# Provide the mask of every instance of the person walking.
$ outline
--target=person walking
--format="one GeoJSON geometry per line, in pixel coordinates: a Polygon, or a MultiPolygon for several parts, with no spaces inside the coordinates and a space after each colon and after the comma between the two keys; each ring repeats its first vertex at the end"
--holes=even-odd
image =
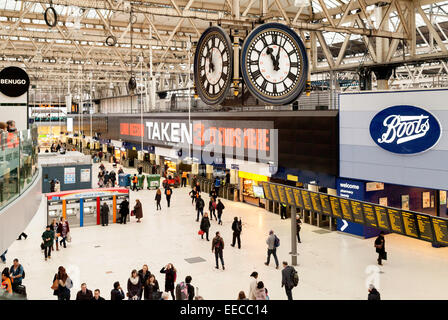
{"type": "Polygon", "coordinates": [[[209,241],[209,235],[210,223],[207,212],[206,212],[202,218],[201,221],[200,226],[200,230],[204,232],[200,235],[202,240],[203,238],[204,233],[206,234],[206,240],[209,241]]]}
{"type": "Polygon", "coordinates": [[[256,300],[255,292],[257,288],[258,278],[258,273],[256,272],[252,272],[251,276],[250,274],[251,282],[250,280],[249,298],[251,300],[256,300]]]}
{"type": "Polygon", "coordinates": [[[73,284],[71,280],[66,272],[65,268],[61,265],[58,269],[58,271],[55,275],[53,279],[53,284],[51,288],[54,290],[53,295],[56,295],[58,298],[58,300],[66,300],[66,301],[70,300],[70,289],[72,288],[73,284]]]}
{"type": "Polygon", "coordinates": [[[297,235],[298,243],[301,243],[300,234],[302,222],[299,215],[296,215],[296,231],[297,235]]]}
{"type": "Polygon", "coordinates": [[[131,277],[128,280],[127,284],[127,288],[128,292],[127,291],[128,300],[140,300],[142,287],[141,289],[141,282],[137,272],[138,271],[134,269],[131,273],[131,277]]]}
{"type": "MultiPolygon", "coordinates": [[[[53,233],[54,237],[54,241],[56,245],[56,251],[59,251],[59,242],[58,244],[59,235],[57,231],[58,229],[59,223],[58,223],[56,218],[54,218],[50,226],[52,228],[50,228],[53,233]]],[[[54,246],[52,246],[52,251],[54,251],[54,246]]]]}
{"type": "Polygon", "coordinates": [[[236,240],[238,243],[238,248],[241,249],[241,240],[240,236],[242,231],[242,224],[241,217],[239,221],[238,218],[239,217],[234,217],[234,220],[232,224],[233,236],[231,247],[235,247],[236,240]]]}
{"type": "Polygon", "coordinates": [[[265,262],[265,265],[268,266],[270,262],[270,259],[271,253],[274,257],[276,265],[276,269],[280,268],[279,267],[279,264],[276,252],[277,248],[279,245],[279,240],[276,235],[275,235],[273,230],[270,230],[269,235],[266,241],[266,243],[268,246],[267,258],[267,262],[265,262]]]}
{"type": "Polygon", "coordinates": [[[76,299],[78,301],[85,301],[92,300],[93,296],[93,295],[92,291],[88,289],[86,283],[82,283],[81,286],[81,290],[77,292],[76,299]]]}
{"type": "Polygon", "coordinates": [[[224,271],[225,269],[223,257],[224,242],[222,237],[220,237],[220,233],[216,231],[216,235],[212,242],[212,252],[214,252],[215,253],[216,267],[214,268],[219,269],[218,260],[218,256],[221,261],[222,267],[224,271]]]}
{"type": "Polygon", "coordinates": [[[225,207],[221,201],[221,199],[218,199],[217,207],[216,208],[218,215],[218,224],[222,225],[222,219],[221,219],[223,211],[225,208],[225,207]]]}
{"type": "Polygon", "coordinates": [[[10,277],[12,280],[12,288],[13,292],[17,292],[17,287],[22,285],[22,281],[24,277],[25,273],[23,267],[19,262],[19,261],[16,257],[13,261],[13,265],[9,268],[10,277]]]}
{"type": "Polygon", "coordinates": [[[140,220],[143,216],[142,205],[139,199],[136,199],[136,203],[134,207],[134,210],[135,216],[137,219],[137,223],[138,223],[142,222],[140,220]]]}
{"type": "Polygon", "coordinates": [[[160,270],[160,273],[164,273],[165,275],[165,292],[170,292],[173,300],[175,300],[175,296],[174,292],[176,279],[177,275],[177,272],[172,263],[168,263],[167,265],[160,270]]]}
{"type": "Polygon", "coordinates": [[[218,219],[215,212],[216,212],[216,209],[217,205],[215,200],[212,196],[209,201],[209,207],[210,215],[210,219],[213,220],[213,216],[214,216],[216,221],[218,221],[218,219]]]}
{"type": "Polygon", "coordinates": [[[378,264],[378,265],[382,265],[382,261],[383,259],[386,260],[387,258],[385,248],[385,242],[384,233],[382,230],[379,235],[376,239],[374,245],[378,254],[378,260],[377,258],[378,264]]]}
{"type": "Polygon", "coordinates": [[[196,182],[196,189],[199,194],[201,191],[200,183],[198,182],[196,182]]]}
{"type": "Polygon", "coordinates": [[[66,248],[66,244],[68,233],[69,235],[70,229],[69,224],[64,217],[61,217],[61,221],[58,226],[57,232],[60,236],[62,238],[60,242],[60,246],[61,245],[63,244],[64,248],[66,248]]]}
{"type": "Polygon", "coordinates": [[[217,195],[216,188],[213,188],[210,192],[209,196],[216,201],[217,197],[217,195]]]}
{"type": "Polygon", "coordinates": [[[287,212],[286,214],[287,209],[286,205],[282,203],[281,205],[281,209],[280,211],[281,215],[281,219],[286,219],[287,217],[287,212]]]}
{"type": "Polygon", "coordinates": [[[374,286],[373,284],[370,284],[368,290],[368,300],[381,300],[380,294],[374,286]]]}
{"type": "Polygon", "coordinates": [[[215,180],[215,185],[216,195],[219,196],[219,192],[221,184],[221,180],[218,176],[215,180]]]}
{"type": "Polygon", "coordinates": [[[120,219],[120,224],[126,224],[127,220],[127,217],[129,213],[129,203],[126,198],[120,203],[119,209],[120,219]]]}
{"type": "Polygon", "coordinates": [[[111,300],[114,301],[119,301],[124,300],[125,296],[124,292],[121,287],[119,282],[117,281],[116,281],[113,286],[114,287],[111,291],[111,300]]]}
{"type": "Polygon", "coordinates": [[[151,274],[145,284],[144,293],[144,300],[160,300],[160,296],[161,294],[159,291],[159,286],[158,282],[153,274],[151,274]]]}
{"type": "Polygon", "coordinates": [[[47,261],[47,258],[51,259],[51,249],[53,245],[54,235],[51,229],[50,225],[47,225],[45,230],[42,235],[43,245],[43,246],[45,261],[47,261]]]}
{"type": "Polygon", "coordinates": [[[285,260],[283,263],[282,278],[282,287],[285,287],[285,291],[288,298],[288,300],[293,300],[292,294],[292,290],[295,286],[294,281],[294,274],[296,273],[295,269],[291,266],[288,266],[288,264],[285,260]]]}
{"type": "Polygon", "coordinates": [[[181,187],[186,187],[186,185],[188,174],[186,171],[183,171],[182,174],[181,183],[181,187]]]}
{"type": "Polygon", "coordinates": [[[162,195],[161,197],[161,192],[160,188],[157,188],[156,195],[155,194],[156,207],[156,211],[159,210],[161,210],[161,201],[162,195]]]}
{"type": "Polygon", "coordinates": [[[192,204],[193,206],[197,198],[197,191],[195,186],[189,193],[190,196],[192,200],[192,204]]]}
{"type": "Polygon", "coordinates": [[[138,191],[137,182],[138,184],[138,178],[136,174],[134,174],[134,176],[132,178],[132,191],[138,191]]]}
{"type": "Polygon", "coordinates": [[[198,195],[196,203],[197,217],[196,221],[199,221],[199,215],[200,213],[202,217],[203,215],[203,210],[205,206],[204,200],[202,199],[200,195],[198,195]]]}
{"type": "Polygon", "coordinates": [[[267,300],[267,296],[266,289],[264,286],[264,283],[261,281],[257,283],[257,287],[254,294],[256,299],[254,300],[267,300]]]}
{"type": "Polygon", "coordinates": [[[151,274],[149,271],[148,265],[144,264],[142,268],[138,272],[139,277],[141,282],[141,286],[140,299],[141,300],[146,283],[149,278],[151,274]]]}
{"type": "Polygon", "coordinates": [[[103,226],[108,226],[109,218],[109,207],[106,202],[103,202],[103,203],[100,210],[101,220],[102,227],[103,226]]]}
{"type": "Polygon", "coordinates": [[[165,192],[164,192],[166,197],[167,205],[168,209],[170,206],[170,202],[172,194],[172,190],[168,184],[166,188],[165,187],[165,192]]]}

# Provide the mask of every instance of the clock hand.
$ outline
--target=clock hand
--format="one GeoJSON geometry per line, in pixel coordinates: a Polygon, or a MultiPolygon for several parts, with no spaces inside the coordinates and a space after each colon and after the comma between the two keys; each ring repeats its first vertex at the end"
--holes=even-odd
{"type": "Polygon", "coordinates": [[[279,46],[278,50],[275,63],[274,66],[274,70],[277,71],[279,70],[279,64],[280,52],[280,48],[279,46]]]}
{"type": "Polygon", "coordinates": [[[267,54],[270,55],[271,58],[274,66],[274,70],[277,70],[275,69],[276,67],[276,60],[272,53],[273,53],[273,49],[270,47],[268,47],[266,51],[267,54]]]}
{"type": "Polygon", "coordinates": [[[213,72],[214,66],[212,60],[212,50],[209,50],[208,57],[207,57],[209,61],[209,72],[213,72]]]}

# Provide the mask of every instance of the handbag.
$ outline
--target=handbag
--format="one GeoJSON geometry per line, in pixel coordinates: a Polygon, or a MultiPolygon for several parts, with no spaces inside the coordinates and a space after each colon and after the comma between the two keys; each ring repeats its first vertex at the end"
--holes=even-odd
{"type": "Polygon", "coordinates": [[[203,230],[199,230],[198,233],[198,235],[203,235],[204,233],[204,231],[203,230]]]}
{"type": "Polygon", "coordinates": [[[70,232],[68,233],[67,233],[66,237],[66,241],[69,242],[73,241],[72,240],[72,236],[71,238],[70,232]]]}
{"type": "Polygon", "coordinates": [[[134,210],[131,210],[131,216],[134,216],[135,214],[134,210]]]}
{"type": "Polygon", "coordinates": [[[153,292],[153,300],[161,300],[162,292],[160,291],[156,291],[158,292],[153,292]]]}
{"type": "Polygon", "coordinates": [[[59,283],[58,279],[55,279],[51,287],[52,290],[58,290],[59,284],[59,283]]]}
{"type": "Polygon", "coordinates": [[[382,256],[381,259],[383,260],[387,260],[387,252],[383,252],[381,256],[382,256]]]}
{"type": "Polygon", "coordinates": [[[45,248],[43,241],[40,245],[41,249],[42,250],[46,249],[45,248]]]}

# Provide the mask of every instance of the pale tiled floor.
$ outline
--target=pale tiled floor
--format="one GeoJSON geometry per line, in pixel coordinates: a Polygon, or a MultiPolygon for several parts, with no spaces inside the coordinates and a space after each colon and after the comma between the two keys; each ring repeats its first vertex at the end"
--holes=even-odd
{"type": "MultiPolygon", "coordinates": [[[[81,282],[86,282],[91,290],[99,288],[105,298],[109,299],[113,282],[118,280],[125,288],[131,269],[140,269],[145,262],[155,274],[160,283],[164,283],[163,275],[158,272],[167,262],[172,262],[178,270],[178,280],[183,279],[188,275],[193,276],[193,283],[205,299],[235,299],[240,290],[248,291],[251,271],[259,271],[259,277],[268,289],[271,299],[285,299],[285,294],[281,286],[281,272],[275,269],[272,259],[270,268],[264,265],[266,252],[265,240],[270,229],[274,229],[282,241],[278,251],[279,261],[290,260],[288,253],[290,249],[290,221],[280,220],[278,216],[253,206],[224,200],[226,208],[223,216],[224,226],[219,226],[213,221],[210,233],[220,230],[226,243],[224,254],[226,270],[215,270],[214,257],[211,252],[211,243],[201,239],[197,234],[199,228],[188,193],[189,188],[174,189],[171,208],[166,208],[166,201],[162,202],[163,211],[155,211],[154,197],[155,191],[131,192],[131,205],[138,197],[142,202],[144,209],[144,217],[141,224],[135,223],[134,217],[128,225],[96,226],[72,229],[73,240],[66,249],[54,253],[51,261],[45,262],[39,247],[45,223],[45,209],[43,201],[40,209],[26,231],[29,235],[27,240],[17,241],[10,247],[7,256],[9,265],[14,257],[19,258],[26,270],[26,283],[29,299],[55,299],[50,289],[52,278],[59,265],[65,266],[74,281],[73,300],[81,282]],[[241,216],[243,221],[242,250],[230,247],[231,237],[231,223],[234,216],[241,216]],[[184,258],[201,257],[207,261],[194,264],[187,263],[184,258]]],[[[365,240],[336,232],[321,234],[313,233],[320,228],[304,224],[301,231],[302,242],[299,246],[299,286],[293,290],[294,299],[367,299],[366,281],[376,278],[383,299],[446,299],[448,283],[448,248],[434,249],[428,243],[397,235],[387,235],[387,248],[389,258],[379,274],[372,239],[365,240]]],[[[98,165],[95,163],[95,177],[98,165]]]]}

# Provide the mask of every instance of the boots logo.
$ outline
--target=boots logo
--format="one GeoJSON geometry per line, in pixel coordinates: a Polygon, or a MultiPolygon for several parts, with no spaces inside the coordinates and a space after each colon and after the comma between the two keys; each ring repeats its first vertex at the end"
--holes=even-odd
{"type": "Polygon", "coordinates": [[[407,105],[399,105],[390,107],[381,111],[375,115],[370,124],[370,135],[377,145],[388,151],[399,154],[415,154],[424,152],[430,149],[436,145],[440,139],[442,134],[442,128],[437,118],[427,111],[418,107],[407,105]]]}

